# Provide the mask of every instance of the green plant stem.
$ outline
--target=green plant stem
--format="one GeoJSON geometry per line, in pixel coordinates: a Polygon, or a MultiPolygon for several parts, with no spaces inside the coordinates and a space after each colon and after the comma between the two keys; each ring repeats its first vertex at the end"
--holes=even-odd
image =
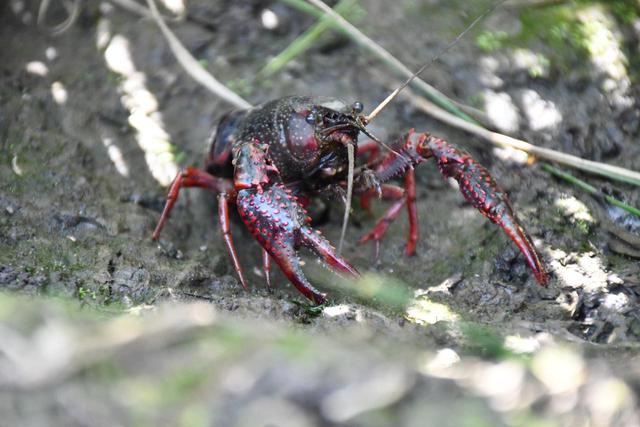
{"type": "MultiPolygon", "coordinates": [[[[324,13],[308,3],[304,0],[281,0],[281,2],[285,4],[295,8],[305,13],[313,16],[317,18],[321,18],[324,14],[324,13]]],[[[337,29],[341,28],[338,23],[332,20],[330,24],[337,29]]]]}
{"type": "Polygon", "coordinates": [[[640,217],[640,210],[621,201],[609,195],[604,194],[595,187],[579,179],[568,173],[558,169],[548,164],[542,164],[542,168],[549,173],[570,183],[578,187],[592,195],[603,198],[605,200],[610,204],[618,207],[630,213],[640,217]]]}
{"type": "MultiPolygon", "coordinates": [[[[285,66],[285,65],[311,47],[311,46],[325,31],[334,25],[334,20],[325,14],[320,13],[319,21],[298,37],[286,48],[280,53],[266,64],[257,74],[257,79],[260,80],[267,78],[273,75],[285,66]]],[[[350,16],[353,13],[357,4],[357,0],[342,0],[334,7],[337,14],[350,16]]],[[[292,1],[288,0],[285,3],[292,1]]],[[[304,4],[309,7],[305,2],[304,4]]]]}
{"type": "MultiPolygon", "coordinates": [[[[312,16],[319,19],[327,15],[320,10],[310,4],[305,0],[280,0],[281,2],[302,12],[312,16]]],[[[339,32],[348,38],[352,38],[352,36],[349,31],[349,30],[342,26],[334,19],[330,18],[328,21],[329,26],[334,30],[339,32]]]]}

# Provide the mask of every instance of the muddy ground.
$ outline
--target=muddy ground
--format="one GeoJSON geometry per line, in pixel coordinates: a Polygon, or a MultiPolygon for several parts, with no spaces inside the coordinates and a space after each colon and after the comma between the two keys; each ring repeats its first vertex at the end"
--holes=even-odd
{"type": "MultiPolygon", "coordinates": [[[[192,81],[177,64],[154,23],[104,1],[85,4],[77,24],[56,37],[34,27],[35,3],[16,1],[0,7],[0,286],[3,290],[0,389],[8,425],[159,425],[423,425],[426,418],[438,425],[639,425],[636,396],[640,386],[637,350],[640,345],[640,220],[546,174],[539,161],[527,166],[518,154],[494,150],[482,141],[430,119],[404,101],[396,102],[370,126],[375,134],[389,140],[410,127],[430,131],[466,149],[490,169],[505,190],[547,264],[552,280],[541,288],[505,235],[464,202],[457,190],[429,163],[417,169],[421,237],[416,257],[403,257],[407,223],[402,215],[383,242],[379,263],[371,263],[371,250],[356,243],[385,210],[381,202],[369,213],[355,210],[343,254],[367,275],[359,284],[343,283],[307,258],[307,275],[331,297],[323,313],[312,309],[278,271],[273,292],[267,292],[260,269],[260,250],[238,221],[232,228],[252,289],[246,293],[238,283],[215,224],[215,197],[201,190],[184,191],[158,244],[149,238],[164,203],[166,186],[179,166],[202,164],[207,137],[228,106],[192,81]]],[[[424,78],[448,96],[484,111],[491,126],[536,144],[640,171],[638,70],[640,22],[633,2],[569,2],[548,8],[501,7],[426,73],[424,78]]],[[[308,15],[278,2],[190,1],[186,20],[171,26],[200,63],[254,104],[290,94],[329,95],[363,102],[367,111],[387,94],[391,72],[343,36],[330,32],[274,76],[255,82],[256,72],[315,21],[308,15]]],[[[439,51],[487,4],[452,1],[400,2],[362,1],[357,25],[413,69],[439,51]]],[[[637,207],[640,203],[636,187],[575,173],[595,186],[637,207]]],[[[340,208],[319,226],[332,242],[339,240],[340,208]]]]}

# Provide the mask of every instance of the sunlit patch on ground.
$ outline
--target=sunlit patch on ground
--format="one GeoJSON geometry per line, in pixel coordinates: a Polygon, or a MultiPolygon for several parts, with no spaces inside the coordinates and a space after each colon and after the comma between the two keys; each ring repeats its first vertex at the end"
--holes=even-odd
{"type": "Polygon", "coordinates": [[[431,325],[441,321],[454,321],[458,320],[458,315],[451,311],[449,307],[443,304],[432,301],[427,297],[428,293],[420,290],[418,290],[414,299],[409,306],[406,311],[405,317],[412,322],[421,325],[431,325]]]}
{"type": "Polygon", "coordinates": [[[49,72],[47,65],[40,61],[32,61],[28,63],[27,63],[25,67],[25,68],[28,73],[42,77],[46,76],[49,72]]]}
{"type": "Polygon", "coordinates": [[[579,221],[586,221],[592,224],[595,222],[593,217],[591,214],[589,209],[583,202],[572,196],[558,199],[555,201],[555,205],[561,212],[565,216],[569,217],[574,220],[579,221]]]}
{"type": "Polygon", "coordinates": [[[575,253],[568,254],[561,250],[552,251],[554,260],[552,264],[553,269],[563,286],[567,286],[577,288],[581,288],[590,292],[606,290],[608,281],[609,274],[602,262],[602,259],[592,252],[582,253],[581,254],[575,253]]]}
{"type": "Polygon", "coordinates": [[[483,92],[484,107],[491,122],[503,132],[514,132],[518,130],[519,126],[519,114],[511,96],[505,92],[500,92],[498,93],[491,90],[487,90],[483,92]]]}
{"type": "Polygon", "coordinates": [[[112,26],[111,21],[108,17],[108,14],[112,12],[113,8],[111,4],[106,2],[102,2],[100,6],[101,11],[102,15],[96,24],[95,32],[96,36],[95,45],[97,49],[101,51],[105,49],[108,45],[111,39],[112,35],[112,26]]]}
{"type": "Polygon", "coordinates": [[[58,105],[64,105],[67,101],[68,97],[68,93],[64,85],[58,81],[54,81],[51,86],[51,93],[54,100],[58,105]]]}
{"type": "Polygon", "coordinates": [[[523,401],[529,403],[531,399],[521,394],[526,393],[524,386],[526,375],[526,369],[522,364],[515,361],[503,361],[495,364],[487,364],[482,368],[471,371],[469,376],[461,380],[476,393],[489,399],[490,406],[495,410],[501,412],[517,409],[522,406],[523,401]]]}
{"type": "Polygon", "coordinates": [[[618,91],[621,96],[630,86],[630,82],[627,71],[628,60],[621,48],[621,36],[614,30],[615,26],[613,19],[601,6],[595,5],[578,11],[577,16],[583,27],[583,32],[585,39],[585,46],[595,67],[609,77],[602,82],[603,89],[609,91],[618,91]]]}
{"type": "Polygon", "coordinates": [[[279,24],[278,16],[270,9],[266,8],[262,10],[260,17],[261,17],[261,22],[264,28],[269,30],[273,30],[277,28],[279,24]]]}
{"type": "Polygon", "coordinates": [[[553,101],[543,99],[540,94],[530,89],[522,89],[520,93],[521,103],[523,106],[525,115],[527,119],[528,125],[532,130],[541,130],[555,128],[563,119],[562,114],[553,101]]]}
{"type": "Polygon", "coordinates": [[[550,70],[550,64],[549,59],[544,56],[544,55],[525,48],[516,48],[510,56],[516,70],[517,69],[526,70],[531,77],[548,77],[550,70]]]}
{"type": "Polygon", "coordinates": [[[110,69],[121,76],[124,80],[118,86],[122,94],[121,101],[129,112],[129,123],[136,131],[136,139],[140,148],[144,151],[146,163],[152,175],[161,185],[168,186],[176,175],[178,168],[175,160],[174,149],[171,143],[169,134],[165,131],[161,113],[157,111],[158,103],[155,97],[146,87],[146,76],[135,67],[129,43],[126,37],[116,34],[111,39],[104,53],[105,61],[110,69]]]}
{"type": "Polygon", "coordinates": [[[324,308],[323,312],[323,316],[324,315],[328,317],[332,317],[344,315],[350,312],[351,311],[351,307],[349,305],[345,304],[341,304],[339,305],[331,306],[324,308]]]}
{"type": "Polygon", "coordinates": [[[161,0],[162,5],[176,15],[182,15],[186,12],[185,1],[183,0],[161,0]]]}
{"type": "Polygon", "coordinates": [[[129,177],[129,168],[123,156],[122,152],[118,146],[114,142],[111,138],[107,137],[103,137],[102,140],[104,146],[107,150],[107,153],[119,174],[125,177],[129,177]]]}

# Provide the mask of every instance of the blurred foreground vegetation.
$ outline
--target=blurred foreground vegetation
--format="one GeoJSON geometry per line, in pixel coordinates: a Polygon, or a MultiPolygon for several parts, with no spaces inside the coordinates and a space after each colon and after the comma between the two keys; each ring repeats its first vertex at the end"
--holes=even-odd
{"type": "MultiPolygon", "coordinates": [[[[637,426],[640,422],[633,390],[639,378],[621,379],[604,366],[598,357],[555,342],[549,334],[503,339],[483,328],[466,327],[466,348],[456,349],[437,346],[438,325],[412,327],[408,323],[397,337],[376,335],[369,320],[310,334],[306,326],[294,330],[276,322],[253,319],[237,320],[215,310],[210,304],[196,303],[154,307],[140,307],[122,314],[110,314],[63,300],[44,300],[0,295],[0,409],[5,425],[36,426],[44,425],[221,426],[314,426],[318,425],[381,426],[397,425],[408,426],[508,426],[637,426]],[[409,343],[403,336],[409,331],[424,336],[409,343]]],[[[325,314],[322,322],[331,323],[333,319],[325,314]]]]}

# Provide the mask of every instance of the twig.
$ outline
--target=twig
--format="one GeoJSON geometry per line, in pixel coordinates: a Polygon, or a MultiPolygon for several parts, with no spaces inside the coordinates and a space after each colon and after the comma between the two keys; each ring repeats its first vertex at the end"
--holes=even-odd
{"type": "Polygon", "coordinates": [[[616,206],[630,213],[640,217],[640,210],[621,201],[609,195],[607,195],[600,191],[595,187],[579,179],[568,173],[558,169],[548,164],[543,164],[542,168],[549,173],[566,181],[578,187],[592,195],[602,198],[612,205],[616,206]]]}
{"type": "Polygon", "coordinates": [[[434,104],[414,94],[410,91],[406,91],[402,94],[415,106],[427,114],[438,120],[483,138],[494,145],[517,149],[540,158],[544,159],[619,181],[640,186],[640,173],[627,169],[603,163],[588,160],[551,149],[539,147],[521,140],[488,130],[478,125],[466,121],[453,115],[434,104]]]}
{"type": "Polygon", "coordinates": [[[154,0],[147,0],[147,3],[152,13],[154,19],[160,28],[172,52],[187,74],[210,91],[236,107],[243,109],[252,108],[251,104],[229,89],[221,83],[211,74],[203,68],[200,64],[190,53],[168,27],[164,21],[158,10],[154,0]]]}

